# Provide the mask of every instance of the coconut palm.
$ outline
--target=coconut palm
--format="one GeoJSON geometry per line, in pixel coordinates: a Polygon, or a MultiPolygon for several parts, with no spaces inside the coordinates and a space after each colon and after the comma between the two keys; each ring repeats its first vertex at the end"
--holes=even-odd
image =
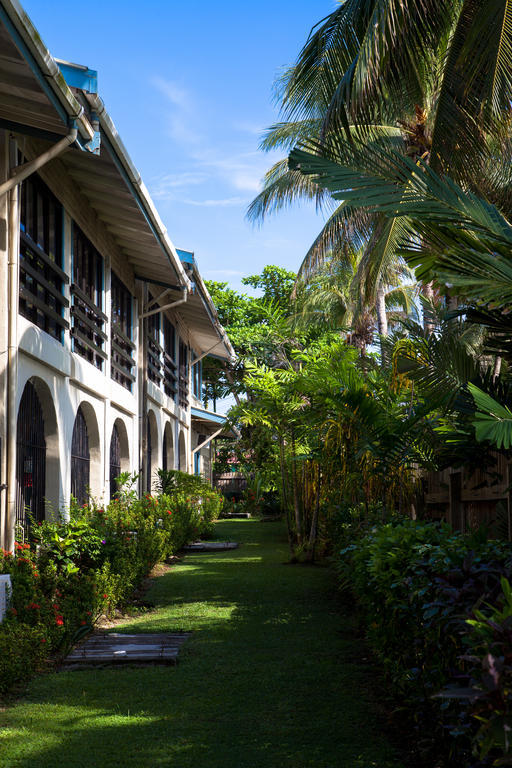
{"type": "MultiPolygon", "coordinates": [[[[390,150],[397,150],[397,140],[408,157],[430,162],[435,170],[446,172],[482,191],[483,169],[496,154],[490,152],[489,136],[500,144],[510,115],[510,92],[512,65],[512,3],[502,0],[345,0],[312,31],[296,62],[281,78],[276,91],[284,120],[270,129],[261,146],[265,151],[279,147],[288,151],[298,144],[312,141],[322,147],[343,131],[348,141],[373,141],[376,131],[388,137],[390,150]]],[[[328,194],[281,161],[266,174],[263,190],[249,207],[249,218],[257,220],[299,199],[313,200],[331,215],[305,258],[298,275],[307,276],[324,263],[340,241],[354,239],[358,245],[365,244],[366,248],[356,281],[366,301],[376,301],[380,332],[386,328],[382,297],[387,283],[386,272],[401,261],[395,244],[401,237],[400,222],[382,218],[363,207],[355,210],[345,201],[334,209],[328,194]]]]}

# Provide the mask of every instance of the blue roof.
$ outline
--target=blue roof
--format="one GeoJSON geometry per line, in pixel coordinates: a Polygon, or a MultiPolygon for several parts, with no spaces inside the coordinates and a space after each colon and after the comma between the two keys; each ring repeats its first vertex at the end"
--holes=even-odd
{"type": "Polygon", "coordinates": [[[187,251],[180,249],[176,249],[178,255],[181,261],[186,263],[193,264],[195,263],[194,254],[195,253],[187,251]]]}
{"type": "Polygon", "coordinates": [[[193,417],[200,418],[204,420],[216,423],[220,425],[225,424],[227,420],[226,416],[195,407],[191,407],[191,416],[193,417]]]}
{"type": "Polygon", "coordinates": [[[98,94],[98,75],[97,71],[89,69],[88,67],[59,60],[56,61],[68,86],[83,90],[89,93],[98,94]]]}

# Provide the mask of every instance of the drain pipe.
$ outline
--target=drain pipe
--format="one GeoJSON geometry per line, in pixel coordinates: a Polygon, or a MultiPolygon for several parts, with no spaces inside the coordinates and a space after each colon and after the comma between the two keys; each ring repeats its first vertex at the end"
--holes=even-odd
{"type": "Polygon", "coordinates": [[[11,172],[10,178],[0,186],[0,194],[9,194],[8,218],[8,349],[7,372],[7,457],[6,463],[7,485],[7,499],[4,532],[3,530],[5,547],[9,552],[14,550],[16,505],[16,435],[17,421],[16,404],[18,380],[18,327],[19,283],[19,183],[68,148],[76,139],[78,131],[74,127],[67,136],[37,158],[21,166],[16,166],[17,155],[15,143],[11,148],[10,158],[11,172]]]}
{"type": "Polygon", "coordinates": [[[76,141],[78,132],[74,127],[67,136],[33,160],[22,165],[13,167],[9,179],[0,185],[0,195],[4,194],[10,191],[33,173],[60,154],[76,141]]]}

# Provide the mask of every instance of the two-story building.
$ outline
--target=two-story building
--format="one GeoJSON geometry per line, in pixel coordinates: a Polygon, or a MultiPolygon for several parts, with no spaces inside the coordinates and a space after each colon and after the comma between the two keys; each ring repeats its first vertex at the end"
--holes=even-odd
{"type": "Polygon", "coordinates": [[[115,479],[123,470],[138,473],[140,493],[151,489],[157,467],[209,474],[211,438],[224,428],[225,418],[201,408],[201,360],[209,353],[228,363],[234,354],[199,273],[192,253],[175,249],[97,91],[97,78],[94,70],[54,60],[16,0],[0,1],[0,492],[1,542],[10,549],[17,529],[68,507],[71,495],[83,503],[89,494],[107,501],[115,490],[115,479]]]}

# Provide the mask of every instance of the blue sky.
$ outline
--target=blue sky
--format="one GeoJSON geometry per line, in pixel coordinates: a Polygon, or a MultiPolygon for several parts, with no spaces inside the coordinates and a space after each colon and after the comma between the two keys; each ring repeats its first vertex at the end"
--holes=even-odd
{"type": "Polygon", "coordinates": [[[98,69],[100,94],[148,188],[176,246],[194,251],[204,278],[224,280],[239,289],[241,276],[258,273],[268,263],[296,269],[323,222],[309,204],[274,216],[257,230],[244,219],[247,206],[258,190],[263,173],[278,157],[257,150],[262,131],[278,118],[271,91],[276,76],[283,67],[293,63],[312,26],[334,8],[333,0],[314,4],[306,0],[259,1],[257,5],[229,0],[185,2],[107,0],[90,6],[58,0],[25,0],[24,6],[53,56],[98,69]]]}

